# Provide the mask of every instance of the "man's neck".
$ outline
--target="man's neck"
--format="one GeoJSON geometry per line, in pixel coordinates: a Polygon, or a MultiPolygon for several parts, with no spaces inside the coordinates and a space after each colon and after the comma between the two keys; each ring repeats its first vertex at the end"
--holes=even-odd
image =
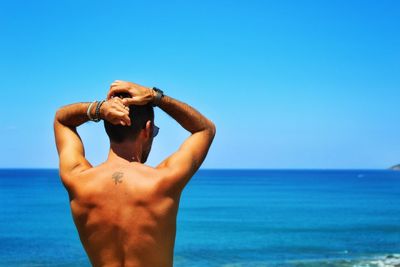
{"type": "Polygon", "coordinates": [[[142,150],[143,150],[142,145],[137,142],[124,142],[122,143],[111,143],[107,161],[112,162],[124,163],[135,162],[139,162],[140,164],[141,160],[142,150]]]}

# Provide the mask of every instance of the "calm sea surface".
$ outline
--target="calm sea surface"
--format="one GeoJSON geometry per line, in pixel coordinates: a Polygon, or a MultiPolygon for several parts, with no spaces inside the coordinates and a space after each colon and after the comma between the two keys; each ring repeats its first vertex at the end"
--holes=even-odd
{"type": "MultiPolygon", "coordinates": [[[[362,170],[342,171],[280,171],[258,170],[201,170],[193,177],[182,195],[178,219],[174,263],[174,267],[193,266],[197,267],[212,266],[236,267],[243,266],[348,266],[361,267],[384,266],[400,266],[400,171],[366,171],[362,170]]],[[[71,218],[67,194],[60,181],[57,170],[0,170],[0,266],[90,266],[71,218]]]]}

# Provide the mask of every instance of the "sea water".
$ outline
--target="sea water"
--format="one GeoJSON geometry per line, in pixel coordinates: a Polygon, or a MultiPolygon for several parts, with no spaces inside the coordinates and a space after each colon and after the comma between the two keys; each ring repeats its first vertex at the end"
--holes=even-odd
{"type": "MultiPolygon", "coordinates": [[[[400,172],[385,170],[328,170],[324,171],[310,170],[200,170],[191,180],[183,192],[178,214],[174,261],[174,267],[190,267],[219,266],[223,267],[256,266],[320,266],[385,267],[400,266],[400,172]]],[[[0,266],[91,266],[80,242],[70,212],[67,192],[63,187],[56,170],[0,170],[0,266]]]]}

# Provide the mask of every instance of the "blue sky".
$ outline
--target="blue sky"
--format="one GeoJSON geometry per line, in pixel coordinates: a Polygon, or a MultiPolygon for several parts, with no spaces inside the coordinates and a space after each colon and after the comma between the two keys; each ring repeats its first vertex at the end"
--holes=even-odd
{"type": "MultiPolygon", "coordinates": [[[[385,168],[400,162],[400,33],[400,2],[396,1],[17,1],[0,1],[0,75],[2,102],[0,106],[0,146],[3,151],[0,155],[0,167],[55,168],[58,164],[51,122],[58,107],[74,102],[91,101],[104,98],[111,82],[116,79],[129,80],[148,86],[160,87],[169,95],[194,106],[217,124],[217,135],[208,157],[204,163],[205,168],[385,168]]],[[[154,165],[173,152],[188,135],[179,125],[161,111],[156,110],[156,123],[161,129],[147,163],[154,165]]],[[[102,124],[88,123],[78,129],[84,141],[88,159],[94,164],[102,162],[107,157],[108,141],[102,124]]]]}

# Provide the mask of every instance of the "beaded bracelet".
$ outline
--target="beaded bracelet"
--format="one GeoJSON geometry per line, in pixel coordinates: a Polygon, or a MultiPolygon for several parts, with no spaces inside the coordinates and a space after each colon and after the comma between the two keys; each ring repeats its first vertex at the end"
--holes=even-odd
{"type": "Polygon", "coordinates": [[[97,102],[97,104],[95,114],[95,118],[93,118],[94,123],[95,122],[99,122],[101,120],[100,115],[100,109],[101,105],[105,102],[105,100],[101,100],[103,101],[97,102]]]}
{"type": "Polygon", "coordinates": [[[91,116],[91,109],[93,105],[96,101],[92,101],[94,102],[90,103],[90,105],[89,105],[86,113],[90,121],[93,121],[93,118],[91,116]]]}

